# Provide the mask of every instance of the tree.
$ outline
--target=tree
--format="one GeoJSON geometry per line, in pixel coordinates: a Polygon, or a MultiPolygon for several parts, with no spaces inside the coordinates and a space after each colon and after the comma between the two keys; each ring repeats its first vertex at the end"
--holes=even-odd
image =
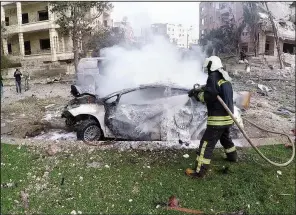
{"type": "Polygon", "coordinates": [[[254,47],[253,48],[255,55],[256,57],[257,55],[258,45],[259,37],[258,39],[259,29],[259,23],[260,19],[259,12],[263,11],[262,10],[258,2],[244,2],[243,10],[243,14],[244,22],[249,30],[250,32],[250,38],[253,43],[254,47]]]}
{"type": "Polygon", "coordinates": [[[94,51],[93,52],[92,56],[94,57],[98,57],[100,54],[100,50],[107,47],[111,47],[115,45],[120,44],[125,42],[125,33],[124,29],[118,27],[114,27],[112,28],[102,28],[92,35],[87,45],[88,50],[89,49],[94,51]]]}
{"type": "Polygon", "coordinates": [[[267,10],[271,24],[273,29],[274,35],[275,40],[278,53],[278,57],[280,65],[281,70],[283,67],[283,63],[281,53],[279,41],[277,29],[274,22],[273,17],[268,7],[268,6],[267,2],[263,2],[265,3],[265,6],[267,10]]]}
{"type": "Polygon", "coordinates": [[[78,2],[72,1],[61,1],[59,2],[51,2],[50,4],[51,8],[51,12],[56,14],[56,22],[59,26],[59,32],[64,35],[70,35],[72,39],[73,43],[74,63],[76,74],[77,72],[77,67],[79,59],[79,47],[84,37],[92,32],[95,26],[94,24],[97,19],[101,16],[103,12],[112,9],[112,4],[108,2],[99,2],[85,1],[81,2],[77,1],[78,2]]]}

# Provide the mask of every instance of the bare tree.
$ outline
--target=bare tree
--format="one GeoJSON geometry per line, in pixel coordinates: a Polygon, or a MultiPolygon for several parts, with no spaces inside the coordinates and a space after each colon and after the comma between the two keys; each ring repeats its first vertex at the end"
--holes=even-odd
{"type": "Polygon", "coordinates": [[[279,41],[277,29],[274,22],[273,17],[268,7],[268,6],[267,2],[264,2],[266,8],[268,13],[269,17],[273,30],[275,40],[277,49],[279,62],[280,63],[280,67],[282,70],[283,66],[283,63],[281,53],[279,41]]]}
{"type": "Polygon", "coordinates": [[[79,48],[85,35],[89,35],[93,30],[94,26],[94,22],[101,16],[104,11],[109,10],[113,7],[111,3],[107,2],[83,1],[81,2],[77,1],[61,1],[57,2],[51,2],[50,5],[52,6],[51,11],[57,15],[55,23],[59,25],[59,32],[64,35],[70,35],[72,39],[73,43],[74,62],[75,68],[77,74],[77,67],[79,59],[79,48]]]}

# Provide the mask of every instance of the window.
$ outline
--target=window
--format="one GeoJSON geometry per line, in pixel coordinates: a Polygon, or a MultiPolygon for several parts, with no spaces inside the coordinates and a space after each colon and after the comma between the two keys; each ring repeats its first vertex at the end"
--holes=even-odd
{"type": "Polygon", "coordinates": [[[160,99],[165,98],[165,88],[161,87],[151,87],[147,88],[146,88],[133,91],[122,95],[120,99],[119,104],[153,104],[155,101],[156,100],[160,99]]]}
{"type": "Polygon", "coordinates": [[[202,26],[203,25],[204,25],[205,20],[203,18],[201,21],[202,26]]]}
{"type": "Polygon", "coordinates": [[[9,26],[9,17],[5,17],[5,22],[6,26],[9,26]]]}
{"type": "Polygon", "coordinates": [[[50,19],[48,17],[48,11],[44,10],[45,11],[38,11],[39,21],[42,21],[50,19]]]}
{"type": "Polygon", "coordinates": [[[22,16],[22,24],[30,23],[29,22],[29,20],[28,13],[23,13],[22,16]]]}
{"type": "Polygon", "coordinates": [[[107,20],[105,20],[103,21],[104,27],[105,27],[109,26],[107,24],[107,20]]]}
{"type": "Polygon", "coordinates": [[[204,7],[203,8],[202,6],[201,11],[204,11],[204,7]]]}
{"type": "Polygon", "coordinates": [[[203,31],[202,29],[201,34],[204,34],[204,30],[203,31]]]}
{"type": "Polygon", "coordinates": [[[50,39],[40,39],[40,49],[42,50],[46,50],[50,49],[50,39]]]}
{"type": "Polygon", "coordinates": [[[12,46],[10,42],[8,45],[8,54],[12,54],[12,46]]]}

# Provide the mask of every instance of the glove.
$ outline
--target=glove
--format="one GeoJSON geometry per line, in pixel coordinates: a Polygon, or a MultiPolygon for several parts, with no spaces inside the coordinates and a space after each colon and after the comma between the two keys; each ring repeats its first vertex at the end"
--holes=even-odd
{"type": "Polygon", "coordinates": [[[190,89],[192,90],[188,91],[188,96],[191,98],[194,94],[194,89],[190,89]]]}

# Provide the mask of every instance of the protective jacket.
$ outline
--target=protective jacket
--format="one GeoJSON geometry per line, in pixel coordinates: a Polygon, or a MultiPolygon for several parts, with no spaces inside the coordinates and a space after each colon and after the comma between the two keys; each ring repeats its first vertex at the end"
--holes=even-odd
{"type": "Polygon", "coordinates": [[[233,91],[231,83],[223,78],[223,75],[217,70],[213,71],[209,71],[207,82],[205,87],[203,91],[198,94],[198,98],[201,102],[205,102],[208,110],[208,115],[207,126],[216,127],[230,127],[233,123],[232,119],[224,108],[217,99],[217,95],[219,95],[231,111],[232,113],[234,112],[233,95],[233,91]]]}

